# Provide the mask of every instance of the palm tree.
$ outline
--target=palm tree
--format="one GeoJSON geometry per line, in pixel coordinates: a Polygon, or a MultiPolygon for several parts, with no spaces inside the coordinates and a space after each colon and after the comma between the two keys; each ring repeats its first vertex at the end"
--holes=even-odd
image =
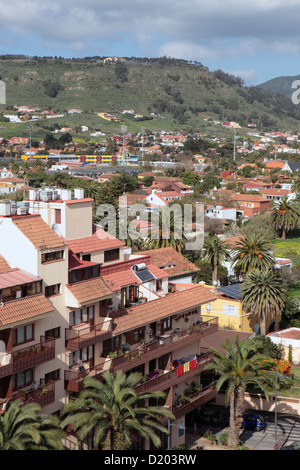
{"type": "Polygon", "coordinates": [[[140,373],[132,373],[127,376],[118,370],[115,376],[109,371],[105,371],[102,376],[105,381],[99,381],[91,377],[85,377],[84,382],[84,388],[77,399],[65,406],[66,417],[62,420],[62,428],[72,424],[72,431],[78,431],[78,441],[84,440],[88,434],[93,432],[94,446],[102,445],[105,450],[128,449],[131,444],[131,435],[136,432],[145,438],[150,438],[156,448],[162,444],[156,430],[167,434],[168,432],[161,422],[162,418],[174,419],[173,414],[165,407],[138,405],[151,398],[162,398],[166,395],[161,391],[149,393],[136,393],[134,389],[141,381],[142,377],[140,373]]]}
{"type": "Polygon", "coordinates": [[[51,415],[39,415],[40,407],[37,403],[32,403],[22,406],[20,401],[16,400],[7,403],[4,413],[0,417],[0,450],[61,450],[65,449],[62,440],[66,433],[61,429],[58,417],[51,415]]]}
{"type": "Polygon", "coordinates": [[[214,361],[205,366],[205,370],[214,370],[218,377],[216,385],[217,392],[226,384],[226,405],[230,405],[230,428],[228,438],[228,446],[235,448],[239,445],[239,432],[242,421],[242,416],[245,410],[245,403],[244,398],[246,390],[249,386],[255,386],[262,390],[268,400],[268,393],[267,386],[272,383],[272,376],[269,371],[266,371],[266,362],[269,358],[268,356],[258,353],[257,347],[253,340],[247,339],[240,341],[238,335],[233,345],[227,337],[222,347],[226,352],[212,348],[209,349],[214,353],[214,361]]]}
{"type": "Polygon", "coordinates": [[[250,273],[247,279],[241,284],[241,295],[242,307],[244,311],[249,312],[254,315],[258,314],[259,317],[261,334],[265,335],[267,327],[266,328],[267,318],[276,315],[280,315],[284,309],[285,303],[285,288],[281,279],[276,271],[268,270],[270,271],[257,271],[250,273]]]}
{"type": "Polygon", "coordinates": [[[160,211],[151,215],[151,223],[152,225],[150,237],[145,241],[145,249],[156,249],[170,247],[181,253],[184,251],[187,239],[184,233],[184,229],[181,214],[178,212],[169,211],[168,209],[160,211]]]}
{"type": "Polygon", "coordinates": [[[245,275],[256,270],[268,270],[274,268],[274,260],[271,248],[271,243],[256,234],[252,235],[248,235],[239,241],[235,247],[232,262],[233,268],[236,274],[241,275],[245,275]]]}
{"type": "Polygon", "coordinates": [[[275,204],[274,209],[272,215],[272,219],[276,230],[281,230],[281,239],[285,240],[287,232],[295,228],[299,219],[300,213],[295,201],[288,201],[286,197],[283,197],[281,201],[275,204]]]}
{"type": "Polygon", "coordinates": [[[291,187],[291,191],[294,193],[300,193],[300,178],[298,177],[293,183],[291,187]]]}
{"type": "Polygon", "coordinates": [[[230,253],[230,247],[215,234],[206,241],[203,246],[201,256],[203,260],[211,264],[212,270],[212,284],[216,286],[217,280],[217,274],[218,266],[222,264],[225,260],[229,260],[231,256],[230,253]]]}

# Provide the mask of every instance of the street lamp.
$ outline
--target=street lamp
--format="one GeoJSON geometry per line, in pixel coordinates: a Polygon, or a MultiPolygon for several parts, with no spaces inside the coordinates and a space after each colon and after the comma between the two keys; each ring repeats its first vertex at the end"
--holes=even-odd
{"type": "Polygon", "coordinates": [[[279,448],[277,440],[277,380],[278,376],[291,380],[291,377],[284,376],[275,371],[275,433],[274,446],[274,450],[279,450],[279,448]]]}

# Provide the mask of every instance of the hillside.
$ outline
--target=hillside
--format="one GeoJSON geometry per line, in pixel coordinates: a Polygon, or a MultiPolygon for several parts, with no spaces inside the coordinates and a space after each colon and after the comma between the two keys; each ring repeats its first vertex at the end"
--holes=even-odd
{"type": "Polygon", "coordinates": [[[296,75],[298,76],[283,76],[272,79],[263,83],[258,86],[262,88],[263,89],[274,93],[278,93],[290,98],[294,91],[296,90],[292,88],[292,83],[296,80],[300,80],[300,75],[296,75]]]}
{"type": "MultiPolygon", "coordinates": [[[[103,63],[102,58],[71,59],[5,56],[0,56],[0,76],[6,85],[6,106],[2,106],[2,113],[11,113],[14,105],[20,106],[25,105],[53,110],[65,116],[57,120],[43,119],[34,126],[35,136],[41,135],[59,125],[75,128],[82,124],[88,125],[90,130],[101,130],[108,133],[119,132],[122,124],[126,124],[129,132],[137,132],[143,127],[156,131],[164,129],[171,130],[184,130],[207,131],[212,129],[212,121],[235,121],[247,129],[248,124],[256,124],[259,131],[272,130],[287,130],[298,131],[300,115],[300,107],[292,104],[291,100],[281,95],[272,93],[259,87],[244,87],[239,79],[220,71],[211,72],[205,67],[198,63],[191,64],[185,61],[165,58],[129,60],[125,63],[103,63]],[[68,115],[67,111],[72,108],[80,108],[85,114],[75,115],[68,115]],[[130,109],[143,116],[138,119],[121,111],[130,109]],[[117,119],[112,121],[106,119],[99,113],[109,113],[117,119]]],[[[20,134],[28,132],[28,124],[8,124],[1,122],[1,134],[9,136],[15,133],[17,128],[20,134]]],[[[217,132],[231,132],[219,126],[217,132]]]]}

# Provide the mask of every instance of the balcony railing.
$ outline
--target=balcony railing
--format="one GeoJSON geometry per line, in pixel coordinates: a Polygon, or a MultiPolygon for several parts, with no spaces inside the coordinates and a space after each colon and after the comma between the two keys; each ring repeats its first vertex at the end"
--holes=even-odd
{"type": "Polygon", "coordinates": [[[44,340],[30,347],[24,348],[14,352],[5,354],[1,356],[0,361],[0,378],[4,377],[35,366],[42,363],[46,362],[55,358],[55,339],[50,339],[48,340],[44,340]]]}
{"type": "MultiPolygon", "coordinates": [[[[55,383],[56,382],[52,381],[45,384],[34,388],[28,387],[13,394],[11,401],[18,400],[20,401],[22,406],[31,403],[36,403],[43,407],[44,407],[55,402],[55,383]]],[[[6,404],[10,399],[2,400],[0,398],[0,412],[4,412],[6,404]]]]}
{"type": "Polygon", "coordinates": [[[190,399],[189,403],[172,405],[171,411],[174,415],[176,419],[177,419],[185,415],[194,409],[195,409],[213,399],[217,395],[216,386],[215,382],[213,382],[208,385],[202,388],[200,391],[189,397],[190,399]]]}
{"type": "Polygon", "coordinates": [[[205,364],[210,363],[214,356],[212,352],[207,351],[197,357],[196,362],[196,367],[187,371],[180,375],[178,375],[177,367],[170,371],[165,371],[156,377],[150,379],[140,384],[136,388],[137,393],[145,392],[151,392],[166,389],[179,383],[187,380],[200,372],[203,368],[205,364]]]}
{"type": "Polygon", "coordinates": [[[112,338],[112,322],[111,320],[105,321],[99,324],[94,325],[90,325],[86,327],[78,329],[70,328],[66,328],[65,332],[66,346],[69,349],[76,350],[93,345],[98,342],[106,340],[112,338]]]}
{"type": "Polygon", "coordinates": [[[213,333],[218,330],[218,317],[206,317],[206,320],[185,330],[176,332],[167,332],[157,340],[147,344],[141,345],[134,350],[126,353],[112,360],[112,364],[111,366],[115,371],[120,369],[124,372],[134,367],[136,367],[150,360],[186,346],[196,341],[202,337],[213,333]]]}
{"type": "Polygon", "coordinates": [[[83,382],[84,378],[88,376],[92,377],[99,380],[101,376],[105,369],[104,367],[104,363],[95,366],[91,367],[87,367],[83,366],[82,371],[77,367],[74,369],[65,370],[64,375],[65,386],[65,390],[74,392],[78,392],[82,390],[83,386],[83,382]]]}

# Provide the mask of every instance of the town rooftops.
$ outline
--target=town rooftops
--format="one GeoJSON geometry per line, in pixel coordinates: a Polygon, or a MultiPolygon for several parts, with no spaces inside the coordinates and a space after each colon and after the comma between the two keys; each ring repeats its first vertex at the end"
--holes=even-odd
{"type": "Polygon", "coordinates": [[[110,315],[113,319],[114,334],[119,334],[123,332],[131,330],[177,313],[187,311],[191,309],[196,308],[203,304],[216,300],[217,296],[209,291],[209,289],[199,285],[195,286],[180,292],[176,292],[167,296],[124,309],[110,315]]]}
{"type": "Polygon", "coordinates": [[[47,249],[64,248],[66,245],[63,239],[53,231],[51,227],[38,215],[28,215],[24,216],[12,216],[12,221],[15,226],[21,231],[36,248],[42,250],[47,249]]]}
{"type": "Polygon", "coordinates": [[[0,328],[7,325],[15,324],[21,322],[53,312],[54,308],[48,300],[43,294],[38,294],[40,295],[35,295],[4,303],[0,308],[0,328]]]}

